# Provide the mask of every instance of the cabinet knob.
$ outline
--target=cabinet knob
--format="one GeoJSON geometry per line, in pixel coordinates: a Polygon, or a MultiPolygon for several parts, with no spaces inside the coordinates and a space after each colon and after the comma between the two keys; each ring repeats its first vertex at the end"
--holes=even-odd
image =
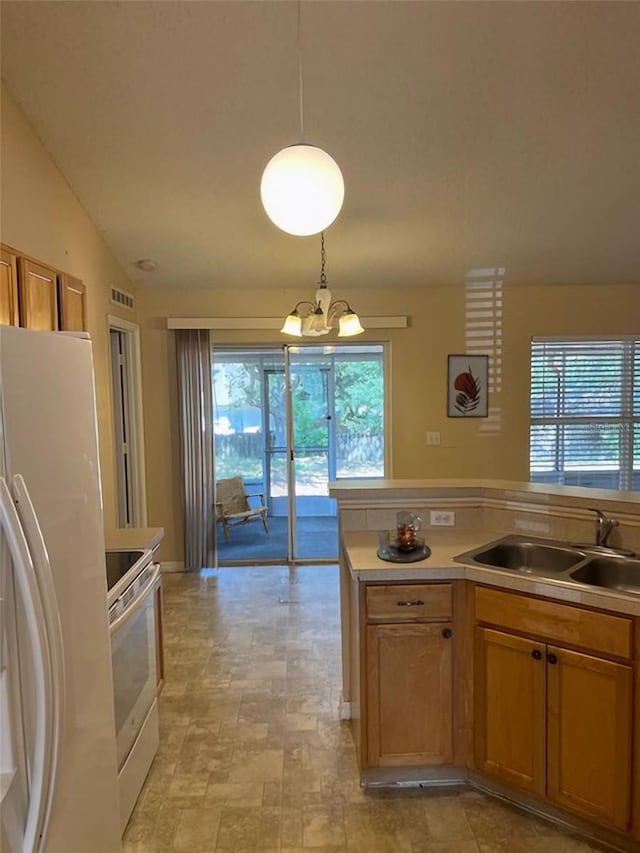
{"type": "Polygon", "coordinates": [[[549,664],[553,665],[557,664],[558,659],[556,655],[552,653],[549,653],[547,657],[549,664]]]}
{"type": "Polygon", "coordinates": [[[449,628],[444,628],[442,631],[442,637],[445,639],[450,639],[453,635],[453,631],[449,628]]]}
{"type": "Polygon", "coordinates": [[[397,601],[397,606],[402,607],[423,606],[425,602],[419,599],[415,599],[413,600],[403,600],[397,601]]]}
{"type": "Polygon", "coordinates": [[[538,649],[534,649],[531,653],[532,658],[536,660],[541,660],[542,658],[542,652],[538,649]]]}

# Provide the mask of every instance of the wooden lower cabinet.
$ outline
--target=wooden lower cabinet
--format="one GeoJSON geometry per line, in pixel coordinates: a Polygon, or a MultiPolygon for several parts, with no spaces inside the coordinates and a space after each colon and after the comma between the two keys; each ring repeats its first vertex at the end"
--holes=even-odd
{"type": "Polygon", "coordinates": [[[630,834],[632,824],[632,775],[635,771],[633,837],[640,839],[640,731],[633,733],[634,690],[637,720],[640,724],[640,673],[634,673],[640,646],[640,620],[485,586],[440,583],[402,582],[354,585],[350,661],[355,685],[352,719],[362,771],[386,768],[380,778],[387,778],[391,768],[404,768],[469,767],[503,785],[542,799],[600,826],[630,834]]]}
{"type": "Polygon", "coordinates": [[[624,830],[629,826],[630,810],[632,732],[632,672],[630,666],[548,645],[547,656],[547,797],[561,806],[598,821],[607,823],[624,830]]]}
{"type": "Polygon", "coordinates": [[[368,767],[446,765],[452,762],[452,631],[449,623],[371,624],[366,627],[367,739],[368,767]]]}
{"type": "Polygon", "coordinates": [[[632,730],[632,672],[630,666],[487,628],[477,627],[475,633],[475,768],[512,786],[543,796],[562,807],[586,817],[622,830],[629,828],[632,730]]]}
{"type": "Polygon", "coordinates": [[[546,787],[545,727],[546,684],[544,644],[538,642],[489,629],[477,627],[475,631],[475,687],[474,696],[475,758],[476,768],[522,790],[544,795],[546,787]]]}

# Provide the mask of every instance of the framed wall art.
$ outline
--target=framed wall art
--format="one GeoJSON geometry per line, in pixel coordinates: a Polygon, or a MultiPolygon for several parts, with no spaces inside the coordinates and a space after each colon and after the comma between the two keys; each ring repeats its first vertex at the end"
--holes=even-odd
{"type": "Polygon", "coordinates": [[[448,417],[468,418],[488,416],[488,355],[464,355],[454,354],[448,356],[448,378],[447,411],[448,417]]]}

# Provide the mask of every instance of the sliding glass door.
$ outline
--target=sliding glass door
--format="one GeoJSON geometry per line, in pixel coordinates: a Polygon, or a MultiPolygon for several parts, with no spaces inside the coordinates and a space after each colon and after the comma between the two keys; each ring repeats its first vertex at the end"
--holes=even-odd
{"type": "Polygon", "coordinates": [[[241,476],[251,505],[264,501],[268,508],[268,532],[255,519],[230,527],[228,539],[223,538],[218,524],[217,551],[219,563],[268,563],[300,561],[334,561],[338,556],[336,505],[328,494],[329,481],[357,477],[383,477],[385,472],[383,347],[342,345],[329,347],[309,346],[250,349],[214,349],[213,371],[216,481],[241,476]]]}
{"type": "MultiPolygon", "coordinates": [[[[264,349],[213,349],[214,446],[216,482],[241,477],[248,507],[258,507],[263,501],[268,509],[266,531],[258,516],[243,522],[242,518],[230,519],[228,536],[224,536],[221,523],[216,523],[216,555],[219,563],[244,563],[285,562],[289,559],[287,465],[286,457],[287,441],[286,392],[284,353],[282,348],[264,349]]],[[[223,511],[233,514],[235,507],[217,504],[218,515],[223,511]]]]}
{"type": "Polygon", "coordinates": [[[289,347],[287,351],[292,422],[292,451],[291,456],[293,493],[295,497],[292,509],[292,536],[295,555],[302,560],[327,556],[337,560],[338,552],[337,526],[335,501],[328,496],[328,484],[331,478],[330,458],[334,385],[331,362],[324,355],[324,347],[289,347]]]}

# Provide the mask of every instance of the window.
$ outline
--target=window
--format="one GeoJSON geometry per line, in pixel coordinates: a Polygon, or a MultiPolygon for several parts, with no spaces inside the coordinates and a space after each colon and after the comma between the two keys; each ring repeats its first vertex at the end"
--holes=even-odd
{"type": "Polygon", "coordinates": [[[630,337],[571,340],[533,339],[531,353],[530,479],[534,482],[551,483],[626,490],[640,490],[640,338],[630,337]]]}

